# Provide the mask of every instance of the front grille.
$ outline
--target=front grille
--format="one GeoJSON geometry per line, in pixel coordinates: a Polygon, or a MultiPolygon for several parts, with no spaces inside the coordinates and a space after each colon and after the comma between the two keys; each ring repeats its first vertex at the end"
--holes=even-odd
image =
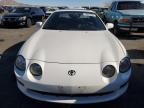
{"type": "Polygon", "coordinates": [[[49,95],[58,96],[71,97],[82,97],[95,96],[99,96],[108,95],[114,93],[115,91],[106,92],[102,93],[98,93],[86,94],[64,94],[52,93],[40,91],[29,89],[28,90],[28,91],[40,94],[45,95],[49,95]]]}
{"type": "Polygon", "coordinates": [[[16,18],[3,18],[7,21],[16,21],[18,19],[16,18]]]}
{"type": "Polygon", "coordinates": [[[144,17],[137,17],[133,18],[133,21],[131,22],[136,23],[144,23],[144,17]]]}
{"type": "MultiPolygon", "coordinates": [[[[86,94],[66,94],[52,93],[40,91],[29,89],[27,89],[27,91],[40,94],[43,95],[49,95],[58,96],[71,97],[83,97],[96,96],[102,96],[111,94],[117,92],[115,91],[111,91],[102,93],[98,93],[86,94]]],[[[121,89],[127,85],[128,84],[128,80],[127,82],[120,86],[120,90],[121,89]]]]}

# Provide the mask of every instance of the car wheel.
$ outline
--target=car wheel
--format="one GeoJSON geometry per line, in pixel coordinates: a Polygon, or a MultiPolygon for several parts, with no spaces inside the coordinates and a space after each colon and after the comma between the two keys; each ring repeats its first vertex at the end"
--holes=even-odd
{"type": "Polygon", "coordinates": [[[31,27],[32,25],[32,21],[29,17],[26,21],[26,25],[27,27],[31,27]]]}

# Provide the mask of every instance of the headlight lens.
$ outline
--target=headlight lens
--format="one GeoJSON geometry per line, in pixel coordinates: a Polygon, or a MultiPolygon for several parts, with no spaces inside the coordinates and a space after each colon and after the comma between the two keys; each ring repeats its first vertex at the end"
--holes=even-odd
{"type": "Polygon", "coordinates": [[[126,57],[125,58],[121,60],[119,67],[119,71],[122,73],[124,73],[128,71],[131,67],[131,65],[130,58],[126,57]]]}
{"type": "Polygon", "coordinates": [[[115,67],[111,65],[108,65],[104,67],[102,72],[103,76],[108,78],[113,77],[116,71],[115,67]]]}
{"type": "Polygon", "coordinates": [[[16,58],[15,66],[17,66],[15,67],[22,71],[25,71],[26,67],[26,62],[24,57],[20,55],[16,58]]]}
{"type": "Polygon", "coordinates": [[[36,63],[32,64],[30,66],[30,71],[33,76],[41,76],[42,74],[42,69],[40,65],[36,63]]]}
{"type": "Polygon", "coordinates": [[[22,16],[24,17],[20,17],[19,20],[26,20],[26,16],[22,16]]]}

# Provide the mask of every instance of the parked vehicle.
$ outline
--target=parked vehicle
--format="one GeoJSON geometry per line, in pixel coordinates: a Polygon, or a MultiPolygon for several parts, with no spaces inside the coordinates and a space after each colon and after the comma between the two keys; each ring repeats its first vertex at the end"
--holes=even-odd
{"type": "Polygon", "coordinates": [[[3,13],[4,13],[4,8],[2,7],[0,7],[0,14],[3,13]]]}
{"type": "Polygon", "coordinates": [[[48,17],[47,12],[49,8],[47,7],[40,7],[43,11],[45,15],[45,19],[48,17]]]}
{"type": "Polygon", "coordinates": [[[105,8],[102,8],[98,7],[100,8],[94,9],[91,10],[98,14],[101,19],[105,22],[104,12],[109,9],[105,8]]]}
{"type": "Polygon", "coordinates": [[[108,8],[100,8],[99,7],[98,14],[105,23],[106,23],[105,16],[104,17],[104,12],[108,10],[108,8]]]}
{"type": "Polygon", "coordinates": [[[46,13],[47,9],[47,7],[39,7],[44,11],[42,12],[46,13]]]}
{"type": "Polygon", "coordinates": [[[99,7],[90,7],[90,10],[94,10],[99,9],[99,7]]]}
{"type": "Polygon", "coordinates": [[[34,7],[19,7],[17,8],[13,11],[13,12],[5,14],[6,15],[3,15],[2,21],[2,25],[6,26],[9,25],[14,25],[12,26],[19,25],[27,25],[25,26],[29,27],[33,24],[35,24],[35,22],[39,21],[43,21],[44,17],[44,13],[40,8],[34,7]]]}
{"type": "MultiPolygon", "coordinates": [[[[19,52],[15,64],[14,69],[17,80],[17,85],[21,92],[30,97],[35,99],[49,102],[81,104],[91,103],[95,103],[109,101],[115,99],[125,93],[128,87],[129,80],[131,73],[131,65],[130,60],[126,52],[126,50],[118,39],[110,32],[107,30],[113,27],[113,24],[107,24],[106,26],[94,12],[86,10],[60,10],[54,12],[39,30],[32,36],[26,42],[22,47],[19,52]]],[[[37,27],[41,27],[42,22],[37,23],[37,27]]]]}
{"type": "Polygon", "coordinates": [[[59,6],[58,9],[60,10],[69,9],[67,6],[59,6]]]}
{"type": "Polygon", "coordinates": [[[45,16],[47,18],[55,11],[57,10],[53,8],[48,8],[50,9],[47,9],[45,16]]]}
{"type": "Polygon", "coordinates": [[[83,6],[81,7],[87,10],[90,10],[90,7],[88,6],[83,6]]]}
{"type": "Polygon", "coordinates": [[[144,28],[144,5],[139,1],[116,1],[112,3],[111,6],[107,12],[105,12],[105,16],[107,21],[110,22],[112,22],[114,24],[114,28],[113,31],[115,35],[119,35],[120,33],[124,33],[129,34],[131,32],[136,32],[144,28]]]}
{"type": "Polygon", "coordinates": [[[1,26],[2,15],[0,15],[0,24],[1,26]]]}
{"type": "Polygon", "coordinates": [[[13,11],[16,7],[12,6],[4,6],[2,7],[6,10],[5,11],[9,13],[13,11]]]}

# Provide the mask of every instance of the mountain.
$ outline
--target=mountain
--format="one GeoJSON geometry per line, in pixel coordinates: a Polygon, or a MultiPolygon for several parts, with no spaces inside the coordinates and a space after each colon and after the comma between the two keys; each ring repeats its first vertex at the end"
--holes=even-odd
{"type": "Polygon", "coordinates": [[[0,5],[24,5],[24,4],[16,2],[15,0],[0,0],[0,5]]]}

